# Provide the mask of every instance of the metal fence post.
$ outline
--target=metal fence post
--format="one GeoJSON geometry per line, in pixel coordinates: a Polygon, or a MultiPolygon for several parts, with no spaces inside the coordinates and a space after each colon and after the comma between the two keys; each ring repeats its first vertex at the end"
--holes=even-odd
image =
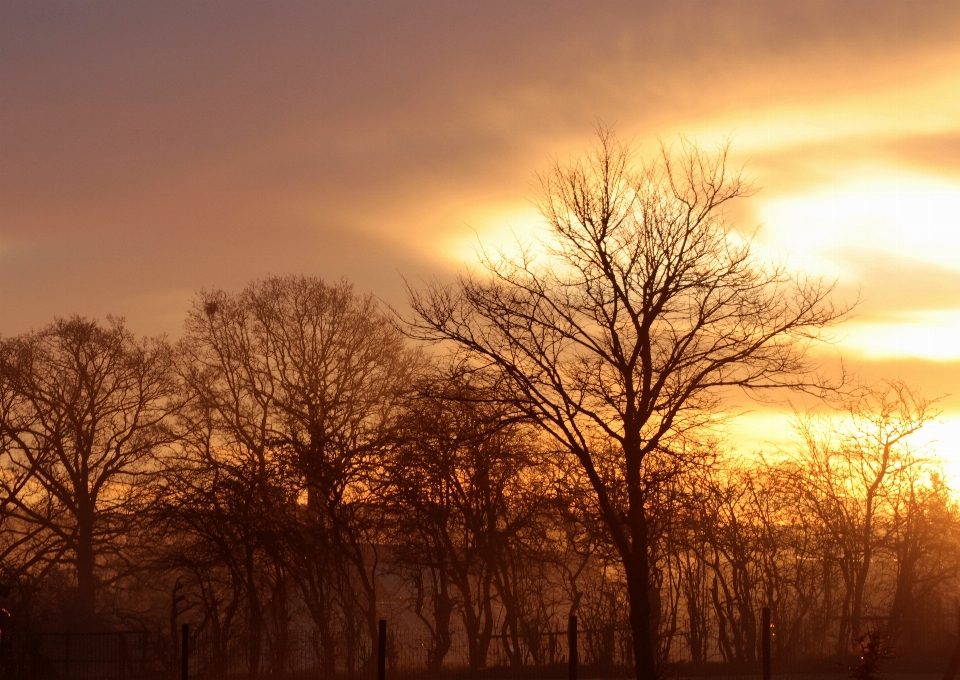
{"type": "Polygon", "coordinates": [[[761,652],[762,674],[763,680],[771,680],[771,611],[769,607],[763,607],[762,612],[761,637],[761,652]]]}
{"type": "Polygon", "coordinates": [[[183,623],[181,630],[181,680],[189,680],[189,624],[183,623]]]}
{"type": "Polygon", "coordinates": [[[128,666],[128,652],[126,640],[126,635],[123,633],[118,633],[119,655],[119,676],[121,680],[125,680],[127,678],[128,666]]]}
{"type": "Polygon", "coordinates": [[[387,636],[387,623],[385,619],[379,620],[378,637],[377,675],[378,680],[385,680],[386,674],[386,658],[387,636]]]}
{"type": "Polygon", "coordinates": [[[146,672],[147,662],[147,656],[148,634],[144,632],[139,633],[140,645],[140,653],[139,668],[141,673],[146,672]]]}
{"type": "Polygon", "coordinates": [[[568,680],[577,680],[578,662],[578,640],[577,617],[574,615],[570,615],[568,623],[568,680]]]}

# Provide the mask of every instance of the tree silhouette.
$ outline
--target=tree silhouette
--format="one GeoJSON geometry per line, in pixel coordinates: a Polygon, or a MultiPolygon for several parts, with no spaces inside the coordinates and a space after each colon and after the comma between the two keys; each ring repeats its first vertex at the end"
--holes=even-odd
{"type": "Polygon", "coordinates": [[[121,578],[132,566],[126,544],[144,510],[143,484],[157,469],[154,456],[175,437],[168,423],[176,387],[169,348],[162,341],[138,340],[115,318],[106,326],[80,317],[59,320],[44,329],[6,340],[0,346],[0,450],[5,468],[14,474],[0,476],[0,489],[17,522],[10,530],[33,542],[34,560],[71,563],[76,575],[75,611],[68,619],[72,625],[89,625],[94,622],[101,585],[121,578]]]}
{"type": "Polygon", "coordinates": [[[540,181],[539,208],[550,230],[539,250],[524,246],[516,257],[486,252],[483,261],[487,275],[463,274],[454,286],[407,287],[414,314],[407,327],[411,336],[429,341],[448,341],[462,360],[476,367],[497,370],[512,386],[516,405],[580,462],[625,570],[638,678],[653,679],[656,671],[649,515],[656,479],[647,475],[652,458],[684,454],[684,441],[713,420],[724,389],[739,388],[750,392],[785,387],[818,391],[824,385],[806,351],[844,313],[828,301],[832,286],[759,261],[751,251],[752,236],[738,233],[725,217],[725,205],[750,191],[740,174],[728,169],[726,148],[713,156],[684,141],[676,154],[664,146],[656,159],[635,165],[630,148],[601,128],[597,147],[586,157],[553,167],[540,181]]]}

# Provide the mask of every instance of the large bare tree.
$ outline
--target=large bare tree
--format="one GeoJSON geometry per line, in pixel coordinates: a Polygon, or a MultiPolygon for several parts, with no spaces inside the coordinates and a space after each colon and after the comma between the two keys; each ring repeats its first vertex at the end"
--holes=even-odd
{"type": "Polygon", "coordinates": [[[173,437],[167,421],[176,391],[168,346],[160,340],[138,340],[115,318],[106,325],[78,317],[58,320],[41,330],[2,341],[0,351],[0,490],[16,521],[11,528],[36,549],[33,562],[69,562],[76,572],[75,623],[90,622],[96,611],[100,586],[123,575],[130,568],[125,550],[146,497],[141,483],[158,468],[153,457],[173,437]]]}
{"type": "Polygon", "coordinates": [[[646,474],[653,459],[685,450],[683,439],[709,423],[725,391],[735,387],[751,392],[776,388],[818,389],[823,386],[807,350],[844,312],[830,302],[831,284],[760,260],[754,253],[752,234],[736,231],[724,213],[728,203],[750,192],[740,173],[729,168],[726,148],[712,155],[685,141],[676,152],[664,146],[654,160],[642,162],[608,130],[601,128],[596,148],[583,158],[557,164],[540,179],[539,207],[549,229],[548,235],[516,256],[488,252],[483,255],[484,274],[464,273],[452,287],[436,284],[408,291],[414,314],[407,331],[419,339],[450,342],[469,364],[498,371],[513,385],[517,404],[580,462],[625,570],[638,678],[656,677],[654,619],[652,603],[650,505],[657,476],[646,474]]]}

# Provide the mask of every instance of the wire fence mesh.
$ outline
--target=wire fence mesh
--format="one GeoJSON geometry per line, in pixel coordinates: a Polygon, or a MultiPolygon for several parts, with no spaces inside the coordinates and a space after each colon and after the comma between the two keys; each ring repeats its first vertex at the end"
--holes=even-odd
{"type": "MultiPolygon", "coordinates": [[[[14,636],[0,644],[0,673],[11,680],[59,679],[98,680],[174,680],[183,677],[179,635],[158,632],[130,631],[102,633],[49,633],[14,636]]],[[[494,677],[545,678],[566,677],[568,656],[567,631],[556,631],[524,635],[489,634],[470,640],[462,630],[453,630],[448,637],[435,636],[426,630],[388,627],[385,649],[387,677],[398,680],[438,677],[494,677]]],[[[206,631],[190,634],[188,659],[189,677],[193,680],[259,677],[288,678],[292,680],[350,678],[356,680],[375,679],[377,644],[368,638],[324,649],[316,631],[293,629],[280,636],[263,636],[259,643],[248,635],[217,635],[206,631]]],[[[627,630],[610,628],[578,631],[581,678],[597,674],[616,675],[631,664],[630,634],[627,630]]]]}

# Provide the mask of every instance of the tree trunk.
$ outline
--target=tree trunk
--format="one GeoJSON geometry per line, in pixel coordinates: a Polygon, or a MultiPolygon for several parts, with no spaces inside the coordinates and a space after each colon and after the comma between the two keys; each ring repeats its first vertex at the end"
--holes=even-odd
{"type": "Polygon", "coordinates": [[[441,668],[445,657],[452,645],[452,640],[450,630],[450,624],[454,608],[453,601],[449,594],[446,573],[441,569],[438,577],[435,581],[435,594],[434,613],[435,625],[434,646],[429,659],[429,672],[438,673],[441,668]]]}
{"type": "MultiPolygon", "coordinates": [[[[650,536],[645,504],[646,500],[642,475],[643,453],[641,449],[639,431],[632,427],[632,422],[626,422],[626,437],[623,447],[625,461],[628,505],[627,518],[629,541],[620,543],[620,553],[624,563],[629,603],[629,614],[634,646],[634,660],[637,680],[657,680],[655,656],[656,642],[652,621],[652,610],[650,598],[651,579],[650,558],[650,536]]],[[[608,516],[613,517],[616,513],[610,512],[608,516]]]]}
{"type": "Polygon", "coordinates": [[[96,592],[97,588],[95,572],[96,557],[93,538],[93,513],[92,508],[82,508],[79,512],[75,553],[77,578],[77,597],[71,623],[82,630],[88,630],[94,621],[96,613],[96,592]]]}
{"type": "Polygon", "coordinates": [[[248,627],[248,673],[250,678],[258,678],[261,655],[262,635],[262,614],[255,574],[252,552],[248,551],[245,562],[247,586],[248,610],[249,616],[248,627]]]}
{"type": "Polygon", "coordinates": [[[463,617],[468,647],[468,663],[471,670],[475,670],[481,667],[479,655],[480,620],[479,609],[474,609],[468,577],[462,576],[457,585],[463,599],[463,617]]]}
{"type": "Polygon", "coordinates": [[[642,504],[639,508],[631,506],[632,532],[632,552],[627,557],[625,566],[629,604],[629,613],[634,645],[634,656],[637,680],[656,680],[655,635],[651,625],[652,617],[650,598],[650,569],[648,549],[648,531],[645,513],[642,504]]]}

